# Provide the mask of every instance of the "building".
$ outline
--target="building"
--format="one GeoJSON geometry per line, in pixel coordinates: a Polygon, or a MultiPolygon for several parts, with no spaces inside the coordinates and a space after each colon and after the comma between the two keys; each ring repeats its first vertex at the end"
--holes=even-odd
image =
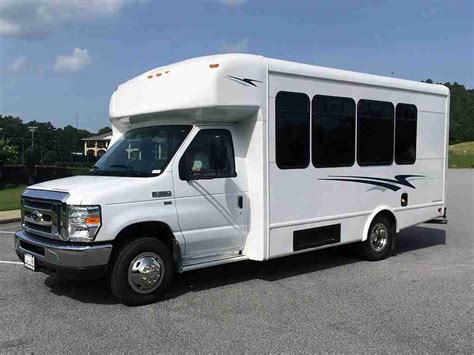
{"type": "Polygon", "coordinates": [[[108,132],[103,134],[82,139],[84,142],[84,155],[89,157],[100,158],[106,151],[108,147],[112,137],[112,132],[108,132]]]}

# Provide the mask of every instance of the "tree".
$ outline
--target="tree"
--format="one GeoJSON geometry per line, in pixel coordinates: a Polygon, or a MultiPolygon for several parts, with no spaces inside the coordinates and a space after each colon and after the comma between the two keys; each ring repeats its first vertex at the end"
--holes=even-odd
{"type": "Polygon", "coordinates": [[[10,140],[2,140],[4,139],[0,140],[0,162],[3,163],[13,163],[17,161],[18,159],[18,152],[15,146],[12,145],[9,141],[10,140]]]}
{"type": "Polygon", "coordinates": [[[98,136],[99,135],[107,133],[112,132],[112,129],[109,127],[103,127],[105,128],[101,128],[98,132],[98,136]]]}
{"type": "MultiPolygon", "coordinates": [[[[454,144],[467,141],[474,141],[474,90],[468,89],[456,82],[452,83],[449,82],[442,84],[450,89],[450,118],[449,143],[454,144]]],[[[424,83],[433,83],[432,79],[426,79],[424,83]]]]}
{"type": "Polygon", "coordinates": [[[58,155],[54,150],[50,150],[46,152],[43,157],[42,163],[46,165],[51,165],[55,164],[58,160],[58,155]]]}
{"type": "Polygon", "coordinates": [[[467,90],[464,86],[454,82],[453,84],[449,83],[443,84],[450,89],[451,96],[450,107],[450,144],[453,144],[468,141],[474,141],[474,90],[467,90]]]}

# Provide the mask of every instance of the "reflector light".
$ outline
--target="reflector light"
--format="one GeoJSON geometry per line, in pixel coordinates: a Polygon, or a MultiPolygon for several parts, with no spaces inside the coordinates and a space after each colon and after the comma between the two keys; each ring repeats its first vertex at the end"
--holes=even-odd
{"type": "Polygon", "coordinates": [[[210,64],[209,67],[212,68],[218,68],[219,66],[219,64],[217,63],[213,63],[215,64],[210,64]]]}

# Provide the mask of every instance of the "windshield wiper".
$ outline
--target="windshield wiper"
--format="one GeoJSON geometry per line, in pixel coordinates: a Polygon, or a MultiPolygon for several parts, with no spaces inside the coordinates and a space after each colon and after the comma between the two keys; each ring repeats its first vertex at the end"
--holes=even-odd
{"type": "Polygon", "coordinates": [[[111,168],[118,168],[126,170],[122,174],[118,170],[110,169],[103,169],[97,166],[93,166],[89,171],[89,174],[93,175],[116,176],[122,176],[126,175],[130,176],[131,175],[137,177],[150,177],[155,175],[148,172],[142,171],[136,171],[132,166],[121,164],[116,164],[108,166],[111,168]]]}
{"type": "Polygon", "coordinates": [[[128,170],[132,170],[135,168],[129,165],[121,164],[112,164],[114,165],[110,165],[109,167],[114,168],[123,168],[128,170]]]}
{"type": "Polygon", "coordinates": [[[109,166],[111,168],[120,168],[125,169],[129,172],[133,174],[134,176],[138,176],[140,174],[134,170],[134,167],[128,165],[122,164],[114,164],[109,166]]]}

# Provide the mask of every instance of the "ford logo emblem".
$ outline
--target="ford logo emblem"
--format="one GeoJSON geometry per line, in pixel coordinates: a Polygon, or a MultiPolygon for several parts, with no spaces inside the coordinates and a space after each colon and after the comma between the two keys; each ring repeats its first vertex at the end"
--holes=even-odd
{"type": "Polygon", "coordinates": [[[36,222],[41,220],[42,219],[42,215],[38,210],[37,212],[36,210],[31,213],[31,218],[36,222]]]}

